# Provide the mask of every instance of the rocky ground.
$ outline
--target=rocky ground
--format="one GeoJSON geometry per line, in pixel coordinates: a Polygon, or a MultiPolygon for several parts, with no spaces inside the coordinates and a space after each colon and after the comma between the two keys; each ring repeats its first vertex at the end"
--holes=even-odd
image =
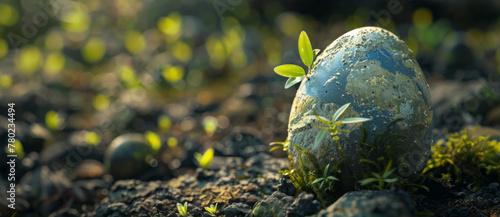
{"type": "MultiPolygon", "coordinates": [[[[171,166],[160,163],[154,170],[139,174],[136,179],[114,181],[102,162],[104,150],[95,149],[87,154],[77,167],[64,170],[53,170],[62,162],[68,162],[78,151],[78,145],[64,146],[64,143],[56,143],[39,155],[34,152],[27,154],[19,165],[18,171],[23,177],[18,185],[17,216],[32,216],[37,214],[54,217],[59,216],[180,216],[175,204],[188,202],[188,216],[213,216],[203,208],[217,203],[217,216],[286,216],[500,216],[500,180],[492,180],[477,191],[472,191],[469,185],[446,185],[430,180],[423,184],[430,188],[430,192],[420,191],[413,195],[391,187],[380,191],[358,191],[346,193],[332,205],[325,207],[311,194],[297,192],[289,178],[280,174],[279,171],[288,167],[289,161],[281,150],[270,153],[259,131],[248,127],[234,129],[224,137],[213,136],[211,140],[219,140],[214,147],[216,155],[213,161],[207,169],[198,168],[193,162],[192,154],[199,149],[201,141],[211,141],[200,134],[193,133],[183,139],[182,146],[166,151],[171,166]]],[[[448,82],[441,82],[436,85],[431,85],[431,90],[439,91],[433,94],[434,107],[438,117],[452,117],[456,121],[452,123],[444,119],[436,118],[435,139],[443,138],[444,132],[460,120],[460,129],[470,125],[485,124],[493,126],[478,134],[492,134],[494,139],[500,139],[500,132],[493,127],[498,123],[495,100],[479,91],[487,83],[471,82],[466,83],[448,82]],[[445,94],[460,85],[463,98],[454,98],[445,94]],[[476,110],[466,110],[465,103],[471,100],[478,100],[476,110]]],[[[34,128],[31,137],[37,141],[44,141],[43,130],[34,128]]],[[[14,213],[5,204],[0,204],[1,216],[10,216],[14,213]]],[[[227,100],[252,102],[253,98],[235,97],[227,100]]],[[[70,136],[69,143],[78,136],[70,136]]],[[[253,116],[250,111],[246,116],[253,116]]]]}
{"type": "Polygon", "coordinates": [[[176,203],[188,202],[188,216],[212,216],[203,207],[218,203],[217,216],[276,216],[343,216],[500,216],[500,186],[499,182],[493,182],[475,192],[465,188],[447,187],[435,188],[430,192],[413,198],[406,192],[396,189],[376,191],[358,191],[347,193],[331,206],[322,209],[321,204],[314,195],[303,192],[298,195],[290,180],[277,172],[287,166],[288,159],[282,158],[277,158],[265,153],[260,153],[243,162],[239,159],[231,157],[220,159],[224,165],[218,170],[209,170],[197,169],[195,174],[188,174],[166,181],[149,181],[127,180],[118,181],[112,185],[107,196],[95,206],[95,210],[81,213],[79,210],[71,208],[66,209],[53,216],[101,216],[182,216],[177,212],[176,203]]]}

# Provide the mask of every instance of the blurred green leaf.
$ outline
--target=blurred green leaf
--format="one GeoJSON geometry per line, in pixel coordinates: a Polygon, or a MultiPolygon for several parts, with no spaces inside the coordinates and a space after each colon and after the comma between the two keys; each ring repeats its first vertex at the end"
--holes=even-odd
{"type": "Polygon", "coordinates": [[[203,155],[199,153],[195,153],[195,158],[199,163],[199,164],[203,169],[207,169],[211,162],[212,162],[214,155],[214,150],[213,148],[209,148],[208,151],[207,149],[203,155]]]}
{"type": "Polygon", "coordinates": [[[364,179],[358,182],[363,186],[366,185],[370,183],[375,182],[378,180],[374,178],[366,178],[368,179],[364,179]]]}

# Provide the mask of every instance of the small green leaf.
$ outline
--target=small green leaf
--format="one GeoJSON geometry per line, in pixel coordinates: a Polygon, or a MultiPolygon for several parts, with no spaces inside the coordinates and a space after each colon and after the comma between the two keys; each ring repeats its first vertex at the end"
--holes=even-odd
{"type": "Polygon", "coordinates": [[[357,117],[353,118],[346,118],[339,121],[343,124],[361,123],[360,122],[372,121],[371,120],[373,119],[370,118],[357,117]]]}
{"type": "Polygon", "coordinates": [[[320,51],[320,49],[314,49],[313,52],[313,60],[316,59],[317,56],[320,51]]]}
{"type": "Polygon", "coordinates": [[[319,182],[324,180],[324,178],[319,178],[315,180],[310,184],[315,184],[319,182]]]}
{"type": "Polygon", "coordinates": [[[384,179],[384,181],[388,183],[392,183],[398,181],[398,179],[396,178],[392,178],[394,179],[384,179]]]}
{"type": "Polygon", "coordinates": [[[290,77],[287,81],[285,85],[285,89],[287,89],[296,84],[302,81],[305,77],[306,76],[302,76],[298,77],[290,77]]]}
{"type": "Polygon", "coordinates": [[[383,174],[384,178],[385,178],[389,175],[388,172],[389,172],[391,167],[392,167],[392,160],[390,160],[388,164],[386,166],[384,170],[384,176],[383,174]],[[388,175],[385,175],[387,174],[388,174],[388,175]]]}
{"type": "Polygon", "coordinates": [[[431,190],[426,186],[423,185],[419,186],[419,187],[427,191],[428,192],[431,190]]]}
{"type": "Polygon", "coordinates": [[[207,149],[203,155],[199,153],[195,153],[194,158],[198,161],[200,166],[204,169],[207,169],[211,162],[212,162],[214,155],[214,150],[213,148],[209,148],[208,151],[207,149]]]}
{"type": "Polygon", "coordinates": [[[377,179],[373,178],[366,178],[368,179],[364,179],[358,182],[363,186],[373,182],[377,181],[377,179]]]}
{"type": "Polygon", "coordinates": [[[326,164],[328,165],[324,168],[323,176],[326,177],[328,173],[329,167],[330,164],[326,164]]]}
{"type": "Polygon", "coordinates": [[[314,143],[314,149],[318,149],[317,148],[326,135],[327,135],[328,129],[324,129],[322,130],[318,133],[314,143]]]}
{"type": "Polygon", "coordinates": [[[333,176],[328,176],[327,179],[334,180],[335,181],[339,181],[339,179],[333,176]]]}
{"type": "Polygon", "coordinates": [[[296,77],[305,76],[305,71],[302,67],[292,64],[283,64],[285,65],[281,65],[274,68],[274,71],[279,75],[286,77],[296,77]]]}
{"type": "Polygon", "coordinates": [[[185,202],[183,206],[181,203],[177,203],[176,205],[178,209],[180,215],[181,214],[182,216],[186,216],[187,214],[187,202],[185,202]]]}
{"type": "Polygon", "coordinates": [[[304,31],[302,31],[299,36],[298,45],[299,53],[302,60],[305,65],[309,67],[312,65],[313,59],[313,52],[311,44],[306,32],[304,31]]]}
{"type": "Polygon", "coordinates": [[[215,215],[215,214],[217,210],[217,202],[214,207],[213,203],[212,205],[209,206],[211,207],[204,207],[206,211],[210,212],[211,214],[215,215]]]}
{"type": "Polygon", "coordinates": [[[395,173],[393,172],[397,169],[395,168],[394,168],[390,170],[382,176],[384,177],[382,178],[387,178],[389,176],[393,173],[395,173]]]}
{"type": "Polygon", "coordinates": [[[349,103],[348,103],[344,105],[339,108],[334,114],[332,118],[332,122],[335,122],[342,114],[348,107],[351,104],[349,103]]]}
{"type": "Polygon", "coordinates": [[[372,172],[372,175],[378,179],[382,179],[382,176],[379,174],[372,172]]]}

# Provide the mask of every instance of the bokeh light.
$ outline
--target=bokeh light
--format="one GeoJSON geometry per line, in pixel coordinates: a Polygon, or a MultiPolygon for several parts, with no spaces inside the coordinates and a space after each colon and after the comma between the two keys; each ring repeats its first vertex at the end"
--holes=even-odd
{"type": "Polygon", "coordinates": [[[0,25],[9,26],[15,25],[19,18],[19,14],[17,10],[11,6],[7,4],[0,4],[0,25]]]}
{"type": "Polygon", "coordinates": [[[90,38],[84,46],[82,50],[82,55],[85,60],[90,63],[95,63],[101,60],[104,55],[106,51],[106,42],[103,40],[99,38],[95,37],[91,38],[90,38]]]}
{"type": "Polygon", "coordinates": [[[21,49],[20,53],[16,56],[15,63],[16,67],[21,73],[25,74],[30,75],[36,71],[39,70],[43,62],[43,55],[41,51],[38,47],[31,45],[30,45],[21,49]]]}

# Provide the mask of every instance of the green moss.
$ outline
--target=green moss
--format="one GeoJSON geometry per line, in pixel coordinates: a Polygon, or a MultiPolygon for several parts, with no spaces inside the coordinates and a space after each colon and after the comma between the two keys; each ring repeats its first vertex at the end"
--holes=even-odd
{"type": "Polygon", "coordinates": [[[451,182],[468,184],[473,182],[474,186],[473,189],[477,190],[485,184],[494,180],[500,181],[500,143],[495,140],[489,140],[489,136],[480,136],[475,138],[471,138],[471,133],[465,130],[458,133],[454,133],[447,135],[447,141],[443,140],[438,141],[435,145],[431,147],[432,157],[428,161],[423,173],[439,181],[450,184],[451,182]]]}

